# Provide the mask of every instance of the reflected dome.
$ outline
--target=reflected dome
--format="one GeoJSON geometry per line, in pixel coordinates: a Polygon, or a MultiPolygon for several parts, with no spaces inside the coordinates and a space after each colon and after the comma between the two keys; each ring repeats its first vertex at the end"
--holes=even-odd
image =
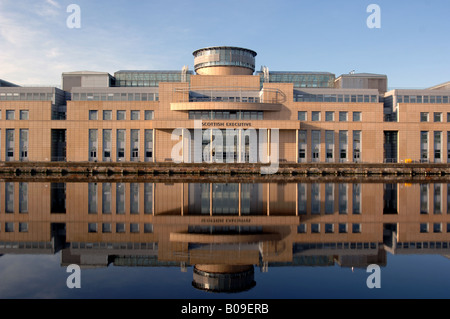
{"type": "Polygon", "coordinates": [[[195,265],[193,273],[193,280],[192,285],[199,290],[204,290],[209,292],[226,293],[235,293],[245,291],[252,288],[257,284],[254,280],[254,269],[253,265],[195,265]]]}

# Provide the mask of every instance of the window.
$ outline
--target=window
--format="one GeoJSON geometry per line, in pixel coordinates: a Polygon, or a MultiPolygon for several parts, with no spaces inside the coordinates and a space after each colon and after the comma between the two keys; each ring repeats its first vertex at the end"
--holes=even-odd
{"type": "Polygon", "coordinates": [[[307,231],[307,225],[303,223],[299,225],[297,231],[299,233],[306,233],[307,231]]]}
{"type": "Polygon", "coordinates": [[[298,120],[301,121],[307,121],[307,112],[305,111],[299,111],[298,114],[298,120]]]}
{"type": "Polygon", "coordinates": [[[21,110],[20,113],[20,120],[29,120],[29,111],[27,110],[21,110]]]}
{"type": "Polygon", "coordinates": [[[321,116],[320,112],[316,111],[313,111],[312,114],[312,121],[320,121],[320,114],[321,116]]]}
{"type": "Polygon", "coordinates": [[[442,113],[438,112],[435,112],[434,115],[434,122],[442,122],[442,113]]]}
{"type": "Polygon", "coordinates": [[[102,232],[105,233],[110,233],[112,232],[112,228],[110,223],[103,223],[102,226],[102,232]]]}
{"type": "Polygon", "coordinates": [[[139,233],[139,224],[137,223],[131,223],[130,226],[130,232],[133,233],[139,233]]]}
{"type": "Polygon", "coordinates": [[[361,112],[353,112],[353,121],[356,122],[360,122],[361,120],[361,112]]]}
{"type": "Polygon", "coordinates": [[[428,224],[426,223],[421,223],[420,226],[420,233],[428,233],[428,224]]]}
{"type": "Polygon", "coordinates": [[[112,110],[104,110],[103,113],[103,120],[112,120],[112,110]]]}
{"type": "Polygon", "coordinates": [[[447,122],[450,122],[450,113],[447,113],[447,122]]]}
{"type": "Polygon", "coordinates": [[[140,120],[140,111],[133,110],[132,112],[131,110],[131,120],[140,120]]]}
{"type": "Polygon", "coordinates": [[[433,232],[436,233],[441,233],[442,231],[442,224],[440,223],[434,223],[433,226],[433,232]]]}
{"type": "Polygon", "coordinates": [[[90,110],[89,113],[89,120],[98,120],[98,111],[96,110],[90,110]]]}
{"type": "Polygon", "coordinates": [[[91,233],[97,233],[97,223],[89,223],[88,226],[88,232],[91,233]]]}
{"type": "Polygon", "coordinates": [[[5,232],[14,232],[14,223],[12,222],[6,222],[5,225],[5,232]]]}
{"type": "Polygon", "coordinates": [[[125,233],[125,224],[123,223],[117,223],[116,226],[116,233],[125,233]]]}
{"type": "Polygon", "coordinates": [[[15,118],[15,111],[13,110],[6,110],[6,120],[14,120],[15,118]]]}
{"type": "Polygon", "coordinates": [[[145,113],[145,120],[153,120],[154,118],[154,111],[148,110],[146,110],[145,113]]]}
{"type": "Polygon", "coordinates": [[[122,110],[118,110],[120,111],[117,111],[117,120],[126,120],[126,111],[122,110]]]}
{"type": "Polygon", "coordinates": [[[334,225],[332,224],[325,224],[325,233],[334,233],[334,225]]]}
{"type": "Polygon", "coordinates": [[[334,112],[331,111],[327,111],[325,114],[325,121],[330,122],[334,121],[334,112]]]}
{"type": "Polygon", "coordinates": [[[28,232],[28,223],[24,222],[20,222],[22,223],[19,223],[19,232],[24,233],[28,232]]]}
{"type": "Polygon", "coordinates": [[[348,232],[347,228],[348,230],[347,224],[345,223],[340,223],[339,226],[339,233],[346,233],[348,232]]]}
{"type": "Polygon", "coordinates": [[[311,233],[320,233],[320,224],[314,223],[312,224],[311,225],[311,233]]]}
{"type": "Polygon", "coordinates": [[[339,113],[339,121],[342,122],[346,122],[348,119],[348,112],[342,111],[340,112],[339,113]]]}
{"type": "Polygon", "coordinates": [[[421,112],[420,115],[420,121],[423,122],[428,122],[428,118],[429,114],[428,112],[421,112]]]}
{"type": "Polygon", "coordinates": [[[352,232],[355,233],[361,233],[361,224],[357,223],[354,223],[352,226],[352,232]]]}
{"type": "Polygon", "coordinates": [[[153,233],[153,224],[147,223],[145,223],[144,226],[144,233],[153,233]]]}

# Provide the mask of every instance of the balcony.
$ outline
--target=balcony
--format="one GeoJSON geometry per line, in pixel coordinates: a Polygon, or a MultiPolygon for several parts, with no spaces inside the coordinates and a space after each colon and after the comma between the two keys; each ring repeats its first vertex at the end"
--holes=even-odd
{"type": "Polygon", "coordinates": [[[286,101],[286,97],[284,93],[277,89],[262,89],[262,90],[250,88],[216,87],[204,88],[175,88],[175,94],[176,100],[171,105],[171,110],[176,111],[205,110],[219,109],[236,110],[271,111],[280,111],[282,104],[286,101]]]}

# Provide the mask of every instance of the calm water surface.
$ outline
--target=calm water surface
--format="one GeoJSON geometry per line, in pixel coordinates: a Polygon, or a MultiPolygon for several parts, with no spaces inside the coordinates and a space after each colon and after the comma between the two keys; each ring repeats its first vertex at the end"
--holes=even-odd
{"type": "Polygon", "coordinates": [[[450,250],[450,187],[445,183],[283,183],[162,183],[109,181],[97,183],[64,183],[13,181],[0,183],[0,298],[150,298],[173,299],[265,298],[284,299],[325,298],[450,298],[449,258],[450,250]],[[79,289],[68,289],[67,280],[73,274],[67,271],[70,265],[80,266],[79,289]],[[377,279],[382,288],[368,288],[367,280],[373,273],[367,271],[369,265],[378,265],[380,269],[377,279]]]}

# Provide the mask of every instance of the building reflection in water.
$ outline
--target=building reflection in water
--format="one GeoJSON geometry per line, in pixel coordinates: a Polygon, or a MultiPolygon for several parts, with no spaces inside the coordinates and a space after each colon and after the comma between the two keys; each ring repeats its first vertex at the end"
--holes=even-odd
{"type": "Polygon", "coordinates": [[[254,266],[265,272],[272,267],[285,266],[319,266],[366,267],[371,264],[386,266],[387,254],[432,254],[449,255],[450,229],[450,184],[436,183],[432,184],[282,183],[123,183],[119,182],[91,183],[37,183],[20,181],[0,183],[0,254],[53,254],[61,251],[61,266],[77,264],[83,267],[131,266],[151,266],[181,267],[181,272],[193,265],[193,287],[210,291],[232,292],[250,289],[255,285],[254,266]]]}

